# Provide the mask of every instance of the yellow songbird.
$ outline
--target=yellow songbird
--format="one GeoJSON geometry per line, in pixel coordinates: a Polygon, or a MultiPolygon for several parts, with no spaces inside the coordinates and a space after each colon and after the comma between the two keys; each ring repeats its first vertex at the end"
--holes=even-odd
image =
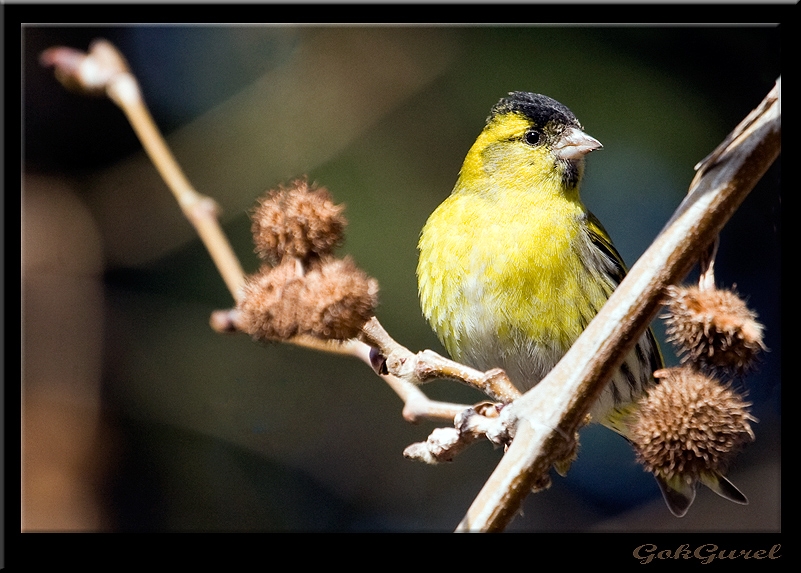
{"type": "MultiPolygon", "coordinates": [[[[525,92],[512,92],[493,107],[483,130],[468,152],[451,195],[434,211],[423,228],[419,242],[418,285],[423,313],[453,359],[483,370],[502,367],[522,392],[537,384],[558,362],[598,312],[627,272],[625,265],[601,223],[582,203],[579,193],[586,155],[603,146],[587,134],[569,108],[547,96],[525,92]]],[[[652,373],[664,364],[652,331],[648,328],[619,367],[591,411],[592,419],[626,435],[620,420],[655,381],[652,373]]],[[[657,478],[671,512],[683,516],[694,497],[695,489],[657,478]]],[[[744,497],[727,482],[717,492],[742,504],[744,497]]]]}

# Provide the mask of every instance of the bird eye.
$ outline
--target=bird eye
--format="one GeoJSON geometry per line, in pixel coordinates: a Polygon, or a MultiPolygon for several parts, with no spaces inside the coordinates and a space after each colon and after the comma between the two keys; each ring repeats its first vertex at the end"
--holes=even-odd
{"type": "Polygon", "coordinates": [[[540,133],[532,129],[527,131],[524,136],[524,139],[526,143],[533,146],[539,143],[540,137],[540,133]]]}

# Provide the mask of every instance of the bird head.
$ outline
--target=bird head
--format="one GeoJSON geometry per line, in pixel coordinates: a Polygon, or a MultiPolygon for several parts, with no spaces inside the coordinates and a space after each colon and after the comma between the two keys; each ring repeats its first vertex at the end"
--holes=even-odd
{"type": "Polygon", "coordinates": [[[547,96],[526,92],[511,92],[508,97],[503,98],[492,108],[485,127],[465,159],[461,176],[480,179],[486,177],[492,178],[494,183],[509,186],[517,184],[554,186],[567,191],[576,189],[583,175],[584,157],[590,152],[602,148],[601,143],[584,132],[576,117],[566,106],[547,96]]]}

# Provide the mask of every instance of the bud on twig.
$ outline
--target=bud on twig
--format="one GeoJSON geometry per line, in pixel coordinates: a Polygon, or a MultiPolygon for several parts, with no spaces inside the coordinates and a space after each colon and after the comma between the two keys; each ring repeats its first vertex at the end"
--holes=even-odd
{"type": "Polygon", "coordinates": [[[124,59],[110,43],[102,39],[93,41],[87,53],[66,47],[55,47],[45,50],[40,57],[41,64],[48,67],[52,66],[56,77],[62,84],[69,89],[92,95],[104,95],[112,79],[121,74],[128,73],[129,69],[124,59]]]}

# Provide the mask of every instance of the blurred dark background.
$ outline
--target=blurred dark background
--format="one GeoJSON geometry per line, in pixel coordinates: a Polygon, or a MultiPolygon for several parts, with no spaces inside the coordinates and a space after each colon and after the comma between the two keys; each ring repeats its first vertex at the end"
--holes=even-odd
{"type": "MultiPolygon", "coordinates": [[[[417,236],[429,213],[449,194],[465,154],[482,127],[491,106],[512,89],[545,93],[568,105],[605,150],[590,157],[582,197],[602,221],[629,265],[644,251],[681,201],[698,162],[766,95],[781,72],[779,27],[379,27],[205,26],[23,27],[23,530],[182,531],[450,531],[456,526],[502,455],[486,443],[476,444],[452,463],[433,467],[404,460],[403,448],[426,437],[436,424],[409,425],[401,417],[401,401],[361,362],[284,345],[258,345],[243,335],[221,336],[208,328],[209,313],[233,303],[204,249],[145,155],[121,111],[108,101],[68,92],[37,61],[42,50],[58,44],[84,50],[98,36],[110,40],[123,52],[139,80],[150,109],[193,185],[222,205],[224,227],[247,271],[256,270],[247,213],[261,192],[301,175],[328,187],[350,221],[343,250],[381,283],[379,318],[393,336],[411,349],[441,348],[418,310],[415,275],[417,236]]],[[[530,496],[510,529],[540,531],[778,531],[780,527],[780,406],[781,402],[780,265],[781,159],[777,161],[723,231],[715,273],[720,286],[736,286],[766,326],[767,351],[758,369],[735,383],[753,403],[757,439],[738,459],[729,476],[750,498],[750,506],[736,506],[703,489],[685,519],[670,516],[651,477],[636,465],[628,444],[604,428],[585,428],[577,463],[546,492],[530,496]]],[[[453,383],[436,381],[423,389],[434,398],[472,404],[483,396],[453,383]]],[[[671,347],[662,346],[667,362],[676,364],[671,347]]]]}

